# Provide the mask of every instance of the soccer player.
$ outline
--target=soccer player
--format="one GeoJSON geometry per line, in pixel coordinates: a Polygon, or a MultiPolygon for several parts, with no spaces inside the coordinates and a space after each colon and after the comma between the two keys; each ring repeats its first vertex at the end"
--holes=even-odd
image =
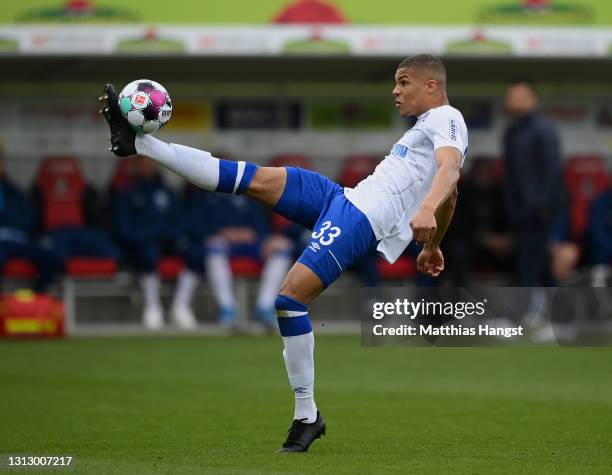
{"type": "Polygon", "coordinates": [[[468,144],[467,129],[460,112],[449,105],[446,90],[446,72],[442,62],[432,55],[417,55],[405,59],[397,67],[393,92],[396,106],[402,116],[417,116],[417,123],[402,136],[372,174],[352,189],[344,188],[314,172],[292,167],[259,167],[250,163],[220,160],[205,151],[161,141],[149,135],[137,136],[122,117],[116,93],[111,85],[107,85],[101,98],[103,114],[110,128],[111,150],[118,156],[147,155],[204,189],[220,192],[244,194],[270,207],[276,212],[313,230],[309,244],[287,274],[275,303],[278,323],[284,344],[283,355],[290,383],[295,395],[294,420],[280,452],[306,452],[313,441],[325,434],[326,425],[314,401],[314,339],[307,306],[346,269],[366,254],[377,252],[393,263],[413,239],[424,246],[417,259],[419,271],[434,277],[444,270],[444,259],[439,247],[453,214],[457,197],[456,187],[468,144]]]}

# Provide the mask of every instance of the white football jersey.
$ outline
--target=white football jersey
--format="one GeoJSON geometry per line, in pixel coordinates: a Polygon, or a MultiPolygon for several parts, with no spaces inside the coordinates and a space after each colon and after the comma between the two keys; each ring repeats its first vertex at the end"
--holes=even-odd
{"type": "Polygon", "coordinates": [[[428,111],[419,116],[415,125],[405,133],[371,175],[362,181],[354,188],[345,188],[344,192],[347,199],[365,214],[373,229],[376,239],[380,241],[377,250],[391,263],[395,262],[408,245],[412,239],[411,221],[430,190],[437,167],[434,151],[441,147],[451,146],[457,148],[462,155],[462,165],[467,153],[468,139],[467,128],[461,113],[447,104],[428,111]]]}

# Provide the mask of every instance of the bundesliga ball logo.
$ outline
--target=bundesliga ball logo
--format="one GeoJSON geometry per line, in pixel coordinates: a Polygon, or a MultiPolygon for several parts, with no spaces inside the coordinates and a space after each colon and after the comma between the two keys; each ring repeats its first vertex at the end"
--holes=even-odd
{"type": "Polygon", "coordinates": [[[124,87],[119,96],[119,106],[122,113],[132,128],[139,134],[144,134],[154,133],[169,121],[172,111],[172,105],[170,97],[165,88],[157,82],[145,79],[141,79],[132,82],[124,87]]]}

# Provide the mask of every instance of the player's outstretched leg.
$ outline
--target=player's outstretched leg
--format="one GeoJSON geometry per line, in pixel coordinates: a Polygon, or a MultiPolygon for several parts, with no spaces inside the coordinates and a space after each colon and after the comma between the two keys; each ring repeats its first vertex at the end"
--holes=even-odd
{"type": "Polygon", "coordinates": [[[108,123],[110,130],[110,149],[115,155],[122,156],[144,155],[151,158],[185,178],[195,185],[209,191],[238,194],[244,193],[265,205],[271,207],[275,205],[284,191],[287,178],[286,168],[262,167],[242,161],[231,161],[215,158],[209,152],[176,144],[166,143],[150,135],[136,135],[122,115],[118,103],[118,97],[112,85],[106,85],[100,98],[101,106],[100,112],[108,123]]]}
{"type": "Polygon", "coordinates": [[[314,398],[314,337],[308,313],[308,305],[323,289],[322,283],[312,270],[298,262],[290,270],[282,286],[275,304],[280,332],[284,343],[283,355],[290,383],[295,395],[295,404],[294,417],[285,442],[279,452],[306,452],[311,444],[326,432],[326,425],[316,406],[314,398]]]}

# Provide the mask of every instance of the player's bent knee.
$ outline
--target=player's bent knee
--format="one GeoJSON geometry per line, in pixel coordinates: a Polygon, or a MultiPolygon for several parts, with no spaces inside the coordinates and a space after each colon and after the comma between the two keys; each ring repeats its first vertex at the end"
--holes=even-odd
{"type": "Polygon", "coordinates": [[[312,328],[308,313],[308,306],[290,297],[283,295],[278,295],[275,302],[275,307],[277,314],[277,318],[280,332],[283,337],[296,336],[306,334],[312,332],[312,328]]]}
{"type": "Polygon", "coordinates": [[[259,167],[248,187],[244,194],[250,197],[269,207],[273,207],[277,203],[284,191],[287,179],[287,170],[283,167],[259,167]]]}

